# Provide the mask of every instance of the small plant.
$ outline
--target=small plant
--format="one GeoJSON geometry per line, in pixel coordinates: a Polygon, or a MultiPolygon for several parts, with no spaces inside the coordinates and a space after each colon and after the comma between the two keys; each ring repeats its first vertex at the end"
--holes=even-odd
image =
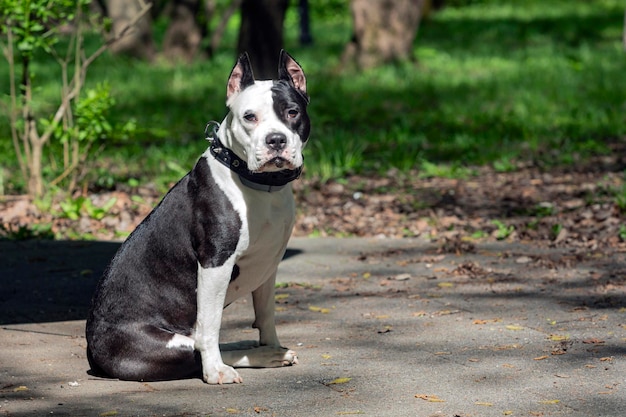
{"type": "Polygon", "coordinates": [[[556,210],[555,206],[551,203],[547,202],[543,202],[536,205],[534,208],[532,215],[539,218],[551,216],[555,214],[556,210]]]}
{"type": "Polygon", "coordinates": [[[457,163],[448,165],[442,164],[436,164],[423,159],[420,165],[420,169],[419,178],[442,178],[461,179],[469,177],[471,174],[471,170],[460,166],[457,163]]]}
{"type": "Polygon", "coordinates": [[[514,232],[515,228],[513,225],[509,226],[508,226],[499,220],[492,220],[491,224],[493,224],[497,227],[495,236],[497,240],[502,240],[506,239],[514,232]]]}
{"type": "Polygon", "coordinates": [[[622,242],[626,242],[626,224],[621,224],[618,232],[618,236],[622,242]]]}
{"type": "Polygon", "coordinates": [[[619,189],[615,190],[615,203],[618,209],[622,214],[626,213],[626,181],[619,189]]]}
{"type": "Polygon", "coordinates": [[[563,226],[560,224],[554,224],[551,228],[551,236],[552,240],[558,239],[557,238],[563,229],[563,226]]]}
{"type": "Polygon", "coordinates": [[[517,167],[513,158],[504,156],[498,159],[493,162],[493,167],[496,172],[505,173],[517,171],[517,167]]]}
{"type": "Polygon", "coordinates": [[[478,240],[482,239],[488,236],[488,233],[482,230],[478,230],[476,231],[475,231],[470,235],[471,239],[478,240]]]}
{"type": "Polygon", "coordinates": [[[4,35],[0,47],[8,64],[9,80],[9,100],[8,111],[12,141],[21,173],[27,182],[27,189],[31,196],[38,197],[66,178],[70,179],[68,188],[74,188],[78,168],[84,164],[91,144],[106,135],[110,129],[105,116],[112,103],[106,88],[100,87],[85,92],[84,88],[88,66],[114,42],[122,38],[139,17],[149,11],[150,5],[146,5],[133,22],[126,28],[90,55],[85,52],[83,32],[90,0],[59,0],[52,2],[48,0],[0,0],[0,34],[4,35]],[[35,97],[37,90],[35,68],[42,55],[52,56],[61,68],[61,90],[59,103],[38,103],[35,97]],[[50,173],[51,182],[45,178],[44,148],[60,144],[62,153],[59,171],[50,173]],[[72,33],[64,51],[57,50],[61,42],[60,28],[72,28],[72,33]],[[55,110],[48,116],[41,116],[41,108],[48,109],[54,106],[55,110]]]}
{"type": "Polygon", "coordinates": [[[101,207],[96,207],[89,198],[82,196],[75,198],[69,198],[61,202],[60,205],[63,217],[73,220],[77,220],[84,214],[90,218],[96,220],[100,220],[106,216],[117,200],[116,198],[111,198],[101,207]]]}

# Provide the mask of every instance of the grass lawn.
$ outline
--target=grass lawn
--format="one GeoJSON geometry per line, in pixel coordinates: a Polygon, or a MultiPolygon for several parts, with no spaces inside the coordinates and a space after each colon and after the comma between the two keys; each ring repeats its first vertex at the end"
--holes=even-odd
{"type": "MultiPolygon", "coordinates": [[[[626,134],[626,54],[622,45],[624,3],[618,0],[505,0],[476,2],[469,6],[443,9],[423,22],[414,46],[418,63],[401,63],[359,73],[340,68],[340,54],[351,33],[349,10],[332,18],[313,11],[313,47],[298,46],[295,7],[291,10],[286,23],[286,49],[300,62],[307,74],[311,99],[310,113],[314,124],[310,144],[306,151],[306,175],[325,179],[353,173],[419,170],[422,175],[465,175],[471,166],[490,164],[500,170],[514,170],[517,162],[530,160],[543,165],[573,164],[591,154],[608,152],[611,142],[623,141],[626,134]]],[[[97,60],[87,76],[90,83],[109,82],[116,102],[110,121],[120,126],[130,122],[136,127],[132,135],[117,134],[108,139],[90,165],[90,182],[106,189],[118,182],[152,181],[164,188],[188,171],[207,145],[203,138],[204,125],[210,120],[221,120],[225,114],[225,82],[233,64],[237,24],[235,18],[215,59],[186,65],[149,64],[106,55],[97,60]]],[[[23,191],[11,144],[7,118],[0,118],[0,180],[6,193],[23,191]]],[[[37,93],[42,107],[58,96],[59,71],[54,60],[37,63],[37,93]]],[[[0,65],[0,92],[8,89],[7,65],[0,65]]]]}

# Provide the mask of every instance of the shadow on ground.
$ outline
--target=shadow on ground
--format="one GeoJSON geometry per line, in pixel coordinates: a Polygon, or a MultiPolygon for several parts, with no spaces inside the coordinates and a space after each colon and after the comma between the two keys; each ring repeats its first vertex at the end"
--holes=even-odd
{"type": "MultiPolygon", "coordinates": [[[[40,240],[12,241],[0,240],[0,324],[37,323],[78,320],[86,319],[95,285],[120,245],[119,242],[85,241],[62,241],[40,240]]],[[[299,250],[288,250],[285,259],[298,254],[299,250]]]]}

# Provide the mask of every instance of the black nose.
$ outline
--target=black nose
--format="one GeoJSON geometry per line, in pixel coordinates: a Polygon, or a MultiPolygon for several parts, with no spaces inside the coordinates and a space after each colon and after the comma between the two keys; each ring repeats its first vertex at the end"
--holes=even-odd
{"type": "Polygon", "coordinates": [[[271,149],[275,151],[281,151],[286,147],[287,141],[286,135],[279,133],[271,133],[266,136],[265,141],[267,146],[271,149]]]}

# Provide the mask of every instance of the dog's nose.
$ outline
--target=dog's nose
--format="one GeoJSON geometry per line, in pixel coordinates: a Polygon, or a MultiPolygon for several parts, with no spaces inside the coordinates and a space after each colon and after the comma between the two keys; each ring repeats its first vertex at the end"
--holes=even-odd
{"type": "Polygon", "coordinates": [[[275,151],[279,151],[283,150],[286,146],[287,142],[287,138],[285,134],[279,133],[271,133],[266,136],[265,141],[267,146],[271,149],[275,151]]]}

